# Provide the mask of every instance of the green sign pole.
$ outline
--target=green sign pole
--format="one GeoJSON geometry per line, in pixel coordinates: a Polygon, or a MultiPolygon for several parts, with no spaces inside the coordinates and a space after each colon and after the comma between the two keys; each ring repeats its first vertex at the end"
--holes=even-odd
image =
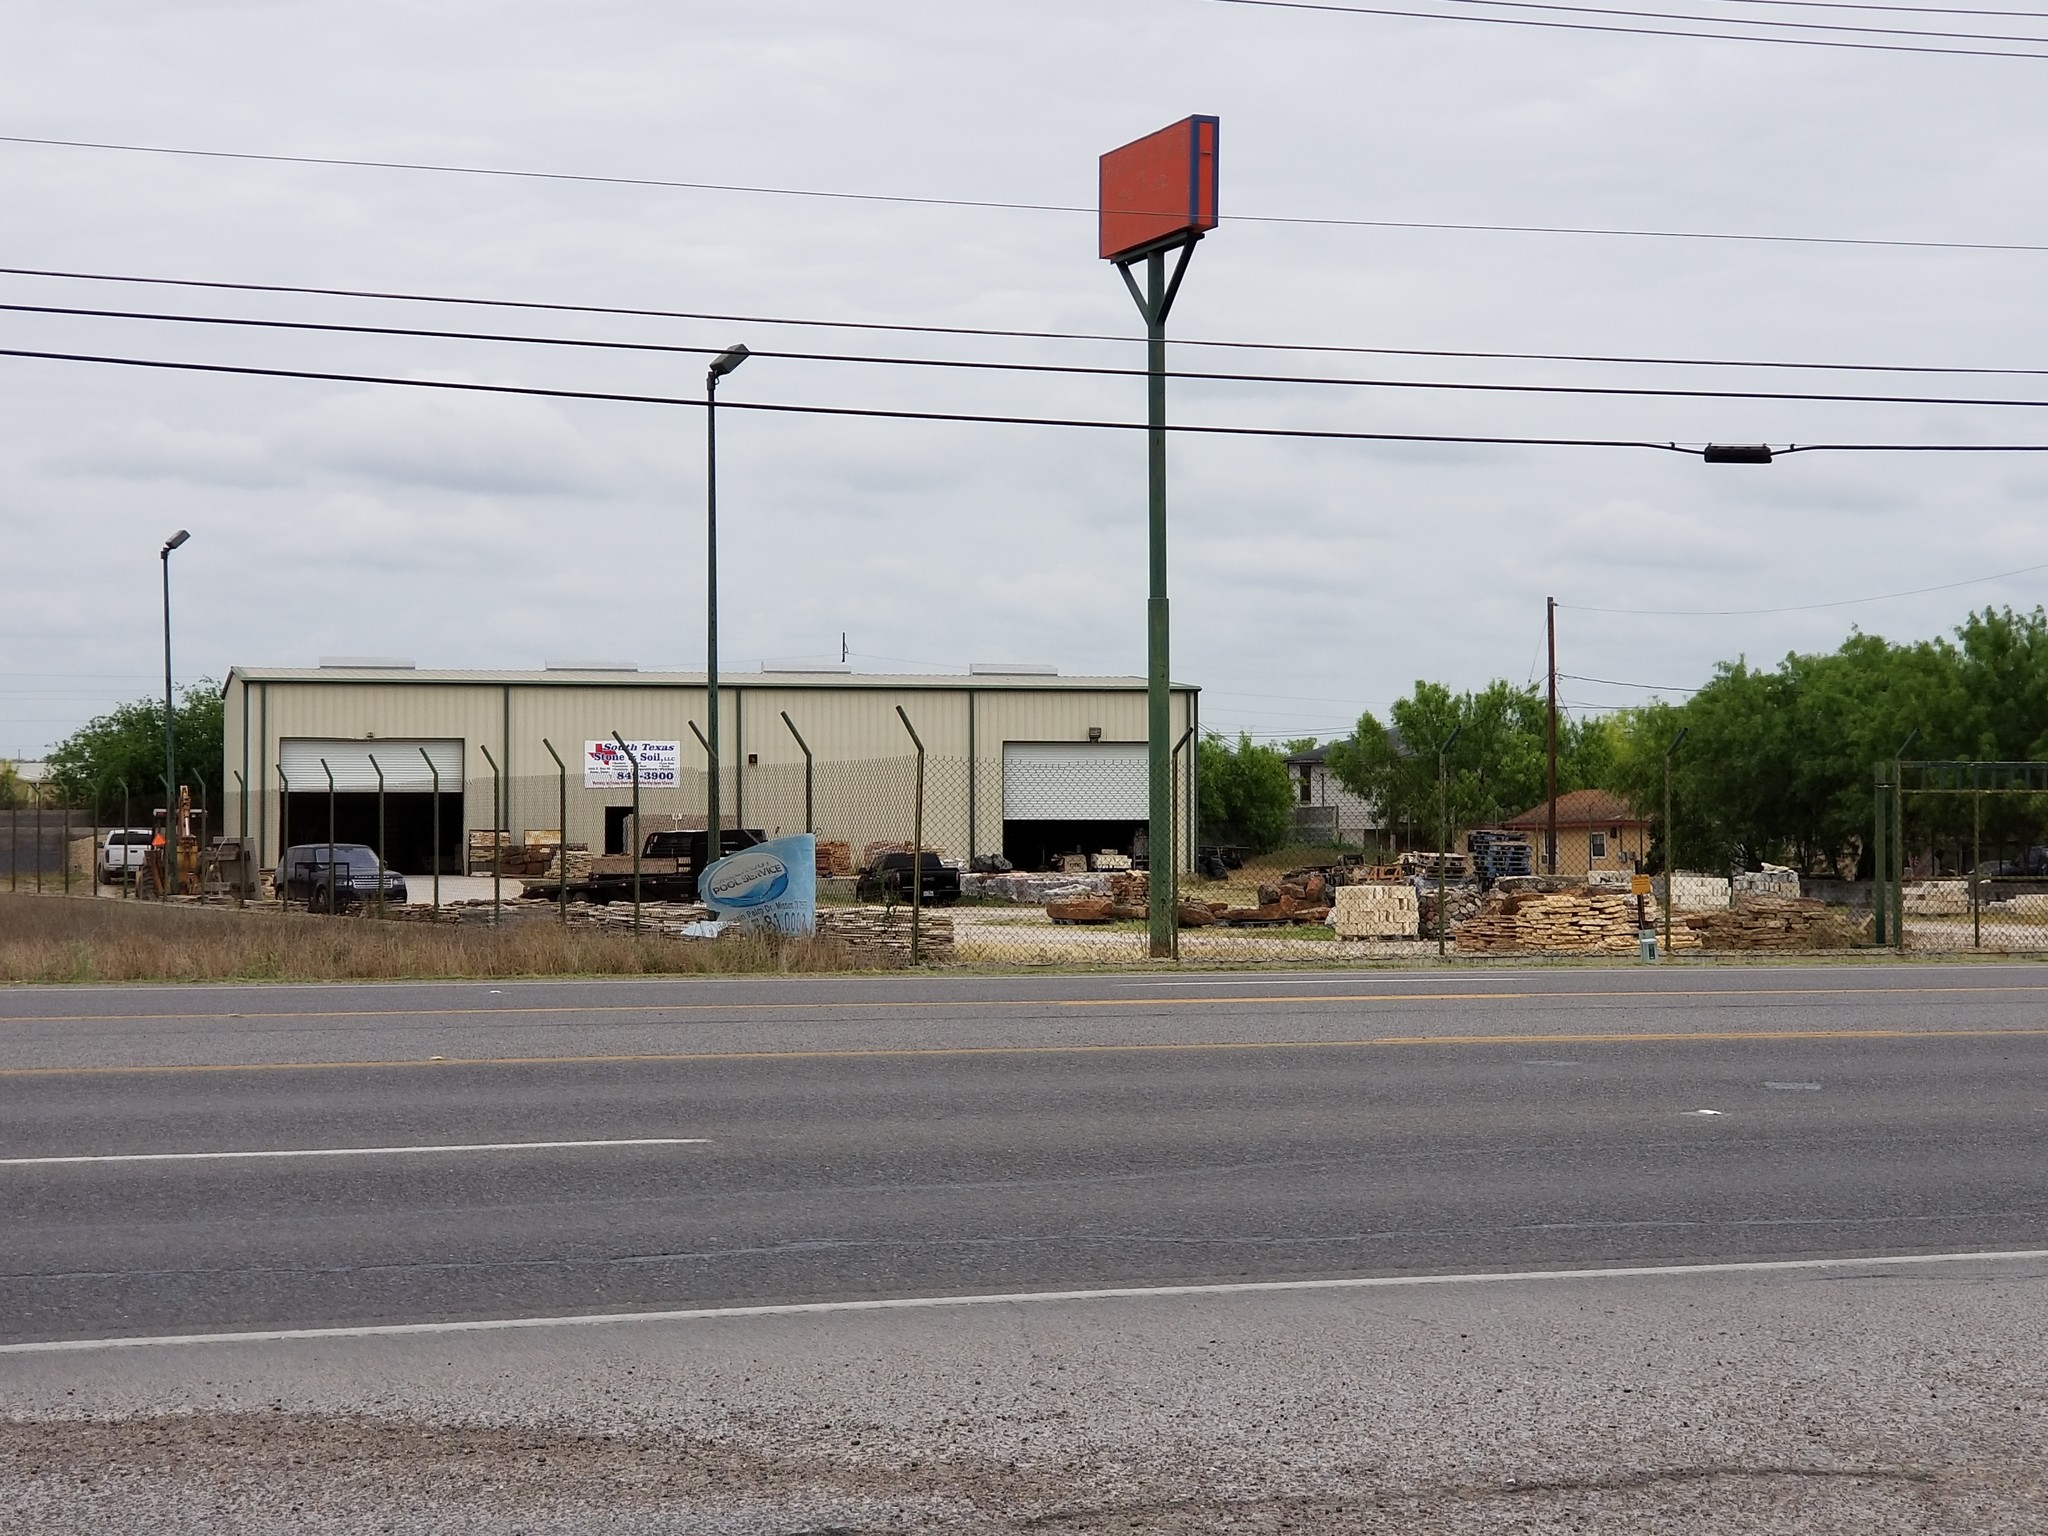
{"type": "Polygon", "coordinates": [[[1177,914],[1176,889],[1177,863],[1173,841],[1172,739],[1167,570],[1166,467],[1166,322],[1200,234],[1188,234],[1180,244],[1136,255],[1115,263],[1147,326],[1148,397],[1149,593],[1147,609],[1148,803],[1148,865],[1150,952],[1153,958],[1170,958],[1175,947],[1177,914]],[[1142,289],[1130,271],[1138,260],[1144,261],[1146,278],[1142,289]],[[1177,248],[1179,255],[1170,279],[1166,271],[1166,256],[1177,248]]]}

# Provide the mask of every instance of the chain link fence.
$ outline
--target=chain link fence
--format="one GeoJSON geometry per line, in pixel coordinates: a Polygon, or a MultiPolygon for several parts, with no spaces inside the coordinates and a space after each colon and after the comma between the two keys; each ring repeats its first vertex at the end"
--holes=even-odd
{"type": "Polygon", "coordinates": [[[1912,952],[2048,953],[2048,763],[1906,762],[1878,765],[1875,816],[1880,876],[1874,883],[1873,930],[1877,940],[1912,952]]]}
{"type": "MultiPolygon", "coordinates": [[[[1543,818],[1458,833],[1451,849],[1408,845],[1398,832],[1262,854],[1201,838],[1191,741],[1173,755],[1173,839],[1153,857],[1143,754],[1015,753],[974,760],[923,755],[735,764],[721,782],[725,846],[807,831],[817,838],[821,932],[842,938],[857,961],[1009,967],[1103,967],[1156,963],[1148,918],[1151,882],[1171,879],[1177,921],[1170,959],[1186,965],[1255,963],[1299,967],[1497,955],[1638,956],[1771,950],[1804,952],[1900,945],[1922,951],[2048,952],[2048,783],[2043,765],[1968,765],[1879,790],[1876,814],[1878,880],[1805,876],[1780,868],[1652,872],[1663,851],[1658,826],[1613,802],[1559,817],[1554,872],[1543,818]]],[[[247,846],[241,880],[209,861],[201,884],[210,896],[254,906],[307,905],[307,892],[276,889],[271,876],[290,849],[317,867],[325,843],[358,845],[404,884],[378,910],[420,920],[593,922],[693,937],[708,914],[695,904],[695,873],[713,854],[705,824],[710,782],[701,761],[651,782],[586,786],[575,755],[555,771],[511,776],[385,767],[385,792],[277,781],[196,809],[194,834],[247,846]]],[[[127,881],[95,882],[107,832],[124,824],[104,806],[59,806],[47,790],[42,803],[0,809],[0,889],[75,895],[125,895],[127,881]]],[[[539,741],[514,744],[523,762],[550,760],[539,741]]],[[[374,864],[359,888],[386,890],[374,864]]]]}

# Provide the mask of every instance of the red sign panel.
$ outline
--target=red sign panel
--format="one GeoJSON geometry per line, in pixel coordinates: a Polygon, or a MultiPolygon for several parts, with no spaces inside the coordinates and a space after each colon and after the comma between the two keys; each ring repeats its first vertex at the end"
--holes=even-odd
{"type": "Polygon", "coordinates": [[[1194,116],[1101,156],[1099,213],[1100,255],[1105,260],[1118,260],[1183,241],[1217,226],[1217,153],[1219,120],[1212,116],[1194,116]]]}

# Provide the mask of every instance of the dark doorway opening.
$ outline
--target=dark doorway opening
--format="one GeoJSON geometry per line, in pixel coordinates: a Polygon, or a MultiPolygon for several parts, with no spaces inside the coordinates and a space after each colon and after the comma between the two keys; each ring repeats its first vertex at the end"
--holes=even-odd
{"type": "Polygon", "coordinates": [[[1107,851],[1129,854],[1147,823],[1141,820],[1081,820],[1065,821],[1005,820],[1003,838],[1003,854],[1017,869],[1030,871],[1054,867],[1063,854],[1092,854],[1107,851]]]}
{"type": "Polygon", "coordinates": [[[630,854],[632,850],[627,845],[627,827],[633,817],[633,807],[629,805],[606,805],[604,809],[604,853],[608,855],[619,855],[630,854]]]}
{"type": "MultiPolygon", "coordinates": [[[[434,795],[430,792],[389,792],[384,798],[385,845],[383,851],[386,865],[402,874],[434,874],[434,795]]],[[[280,846],[325,843],[329,833],[329,796],[326,792],[292,792],[285,800],[280,846]]],[[[341,792],[332,796],[334,841],[378,847],[378,797],[375,793],[341,792]]],[[[445,791],[440,797],[440,873],[463,873],[463,794],[445,791]]]]}

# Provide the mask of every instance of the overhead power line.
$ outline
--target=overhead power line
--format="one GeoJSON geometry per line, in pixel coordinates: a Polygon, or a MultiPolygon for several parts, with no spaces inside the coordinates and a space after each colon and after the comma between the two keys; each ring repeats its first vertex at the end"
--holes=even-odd
{"type": "MultiPolygon", "coordinates": [[[[1561,3],[1557,0],[1439,0],[1444,4],[1481,7],[1492,10],[1527,11],[1605,16],[1657,21],[1684,21],[1724,27],[1765,27],[1823,33],[1839,32],[1935,40],[2007,42],[2048,46],[2048,39],[2038,35],[1984,33],[1943,29],[1906,28],[1843,22],[1785,20],[1759,15],[1734,17],[1688,12],[1674,12],[1561,3]]],[[[1737,39],[1747,41],[1781,41],[1788,40],[1768,36],[1737,39]]]]}
{"type": "Polygon", "coordinates": [[[2048,22],[2048,11],[1934,6],[1880,3],[1860,3],[1856,0],[1724,0],[1725,3],[1842,11],[1968,16],[1990,16],[2028,19],[2048,22]]]}
{"type": "MultiPolygon", "coordinates": [[[[2039,45],[2048,44],[2048,39],[2038,35],[1985,33],[1940,29],[1905,28],[1842,22],[1785,20],[1759,15],[1731,17],[1689,12],[1672,12],[1559,3],[1555,0],[1441,0],[1441,3],[1518,11],[1532,11],[1702,23],[1715,26],[1765,27],[1812,32],[1840,32],[1937,40],[2008,42],[2039,45]]],[[[1767,36],[1740,40],[1771,41],[1784,40],[1767,36]]]]}
{"type": "MultiPolygon", "coordinates": [[[[1168,369],[1167,377],[1187,381],[1401,390],[1643,398],[1708,399],[1785,402],[2048,408],[2048,399],[1864,394],[1397,379],[1348,378],[1323,375],[1257,374],[1168,369]]],[[[723,347],[233,316],[0,303],[0,312],[358,336],[448,340],[677,355],[717,355],[723,347]]],[[[885,355],[794,351],[755,348],[750,356],[798,361],[1068,376],[1139,378],[1149,376],[1144,368],[885,355]]]]}
{"type": "MultiPolygon", "coordinates": [[[[703,408],[704,398],[398,377],[383,375],[9,348],[0,348],[0,357],[69,362],[144,369],[428,389],[488,395],[703,408]]],[[[1313,440],[1407,442],[1451,445],[1649,449],[1690,455],[1692,451],[1673,444],[1631,439],[1557,438],[1362,432],[1336,430],[1171,423],[1165,429],[1178,434],[1313,440]]],[[[815,405],[734,400],[720,403],[722,409],[782,414],[1125,431],[1149,431],[1145,422],[1098,419],[815,405]]]]}
{"type": "Polygon", "coordinates": [[[2048,562],[1998,573],[1921,588],[1854,598],[1776,607],[1733,610],[1687,610],[1608,608],[1559,603],[1558,608],[1590,613],[1647,617],[1695,617],[1760,616],[1832,609],[1955,590],[2048,570],[2048,562]]]}
{"type": "MultiPolygon", "coordinates": [[[[703,398],[399,377],[382,375],[0,347],[0,356],[153,370],[403,387],[488,395],[703,408],[703,398]]],[[[1181,435],[1307,440],[1511,447],[1628,448],[1697,456],[1701,450],[1671,442],[1613,438],[1579,438],[1407,433],[1183,423],[1168,423],[1164,430],[1181,435]]],[[[835,406],[733,400],[728,409],[763,413],[1121,431],[1147,431],[1148,423],[1102,419],[835,406]]],[[[2048,444],[1845,442],[1788,445],[1774,451],[1780,455],[1810,452],[1896,452],[1977,454],[2048,453],[2048,444]]]]}
{"type": "Polygon", "coordinates": [[[1655,685],[1637,682],[1599,678],[1559,672],[1558,678],[1660,693],[1692,694],[1700,690],[1669,685],[1655,685]]]}
{"type": "MultiPolygon", "coordinates": [[[[1012,329],[690,311],[367,289],[357,289],[0,266],[0,275],[71,281],[517,310],[619,317],[1018,340],[1129,343],[1143,339],[1127,334],[1012,329]]],[[[2048,377],[2048,368],[1839,363],[1787,360],[1755,360],[1390,347],[1174,338],[1173,346],[1309,354],[1406,357],[1476,361],[1556,362],[1585,364],[1998,377],[2048,377]]]]}
{"type": "MultiPolygon", "coordinates": [[[[630,176],[336,156],[318,156],[0,134],[0,143],[195,159],[395,171],[467,177],[708,192],[863,203],[1094,216],[1100,211],[1093,205],[962,198],[630,176]]],[[[1352,218],[1335,216],[1231,213],[1228,222],[1291,226],[1455,233],[1483,233],[1926,250],[2037,253],[2048,252],[2048,244],[1985,241],[1917,239],[1488,222],[1352,218]]]]}
{"type": "MultiPolygon", "coordinates": [[[[2021,59],[2048,59],[2048,51],[2038,52],[1962,47],[1943,47],[1922,43],[1860,41],[1843,38],[1786,37],[1662,27],[1638,27],[1615,24],[1541,19],[1527,16],[1506,16],[1329,3],[1325,0],[1210,0],[1214,3],[1263,8],[1486,24],[1613,34],[1668,37],[1897,53],[2021,59]]],[[[1765,24],[1745,18],[1718,24],[1732,26],[1765,24]]],[[[1614,12],[1657,20],[1659,13],[1644,12],[1614,12]]],[[[1511,4],[1516,0],[1477,0],[1485,4],[1511,4]]],[[[2048,43],[2048,39],[2023,38],[2018,41],[2048,43]]]]}

